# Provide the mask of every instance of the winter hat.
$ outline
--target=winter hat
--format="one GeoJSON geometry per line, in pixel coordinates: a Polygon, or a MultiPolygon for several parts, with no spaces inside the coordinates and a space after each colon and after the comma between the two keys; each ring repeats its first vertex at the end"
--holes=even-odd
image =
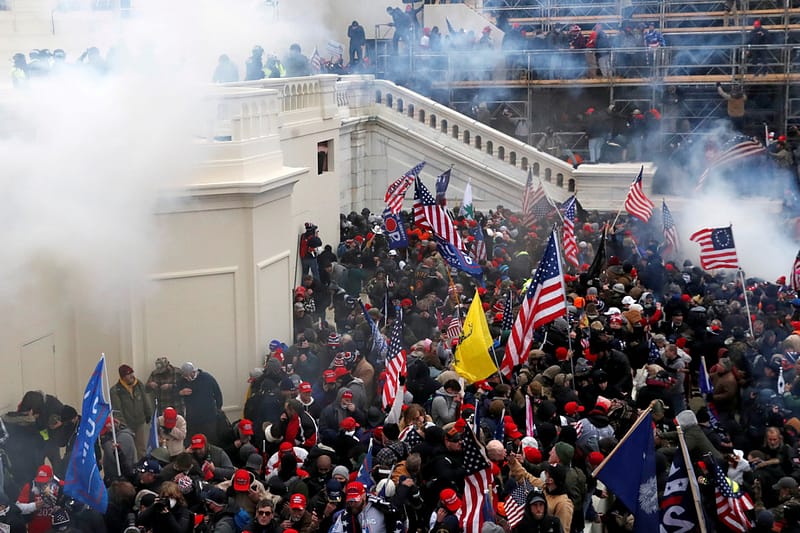
{"type": "Polygon", "coordinates": [[[698,425],[698,422],[694,412],[689,409],[687,409],[677,414],[676,419],[679,426],[685,430],[685,429],[689,427],[698,425]]]}
{"type": "Polygon", "coordinates": [[[121,364],[118,370],[120,378],[123,378],[129,375],[134,373],[134,371],[132,367],[126,364],[121,364]]]}
{"type": "Polygon", "coordinates": [[[569,465],[574,457],[574,447],[564,442],[557,442],[554,447],[556,454],[559,459],[560,463],[564,465],[569,465]]]}
{"type": "Polygon", "coordinates": [[[349,478],[350,473],[346,466],[341,465],[337,465],[332,471],[332,477],[334,477],[338,475],[347,478],[349,478]]]}

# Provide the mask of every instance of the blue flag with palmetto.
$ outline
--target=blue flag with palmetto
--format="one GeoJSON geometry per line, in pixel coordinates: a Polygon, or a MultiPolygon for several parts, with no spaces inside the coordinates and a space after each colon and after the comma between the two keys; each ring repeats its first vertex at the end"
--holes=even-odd
{"type": "Polygon", "coordinates": [[[656,479],[655,448],[652,416],[648,412],[610,454],[602,468],[594,472],[595,477],[603,482],[635,516],[634,533],[650,533],[659,529],[659,506],[656,479]]]}

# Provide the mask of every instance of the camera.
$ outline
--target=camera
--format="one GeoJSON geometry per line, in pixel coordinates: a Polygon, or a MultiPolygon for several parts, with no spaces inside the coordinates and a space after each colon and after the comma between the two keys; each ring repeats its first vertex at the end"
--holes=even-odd
{"type": "Polygon", "coordinates": [[[122,533],[140,533],[139,529],[136,525],[136,515],[133,513],[128,513],[126,519],[127,517],[127,524],[122,533]]]}

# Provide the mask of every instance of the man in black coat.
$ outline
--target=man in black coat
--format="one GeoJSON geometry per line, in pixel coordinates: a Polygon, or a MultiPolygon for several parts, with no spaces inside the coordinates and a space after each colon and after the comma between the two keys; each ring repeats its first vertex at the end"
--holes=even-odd
{"type": "Polygon", "coordinates": [[[211,443],[218,443],[217,426],[217,418],[221,411],[223,403],[223,396],[219,385],[216,380],[211,374],[195,367],[194,363],[186,362],[181,367],[181,376],[177,384],[179,395],[183,398],[185,407],[185,418],[187,422],[187,442],[189,436],[200,433],[205,435],[211,443]]]}

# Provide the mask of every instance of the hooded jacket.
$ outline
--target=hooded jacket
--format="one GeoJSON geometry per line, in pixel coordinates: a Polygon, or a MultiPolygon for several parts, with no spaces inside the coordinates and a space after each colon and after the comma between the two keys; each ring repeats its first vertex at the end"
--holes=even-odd
{"type": "Polygon", "coordinates": [[[456,400],[457,396],[446,391],[444,387],[440,387],[435,394],[431,404],[431,417],[434,423],[440,426],[456,421],[456,414],[460,403],[456,400]]]}
{"type": "Polygon", "coordinates": [[[530,501],[533,497],[534,493],[532,490],[527,497],[523,518],[512,530],[512,533],[563,533],[564,530],[560,521],[557,517],[548,514],[548,505],[546,496],[545,498],[545,515],[540,519],[536,519],[531,511],[531,505],[530,501]]]}
{"type": "Polygon", "coordinates": [[[336,400],[330,405],[324,408],[320,416],[319,425],[319,430],[330,430],[334,432],[338,432],[341,421],[348,417],[354,418],[359,424],[363,425],[366,417],[363,411],[357,408],[353,411],[349,411],[341,406],[342,397],[344,392],[348,391],[352,392],[352,390],[346,387],[341,387],[337,393],[336,400]]]}
{"type": "Polygon", "coordinates": [[[609,421],[608,416],[597,410],[592,410],[587,417],[582,419],[577,422],[576,427],[578,434],[578,438],[575,445],[586,455],[594,451],[599,451],[599,441],[604,438],[614,437],[614,430],[609,421]]]}

